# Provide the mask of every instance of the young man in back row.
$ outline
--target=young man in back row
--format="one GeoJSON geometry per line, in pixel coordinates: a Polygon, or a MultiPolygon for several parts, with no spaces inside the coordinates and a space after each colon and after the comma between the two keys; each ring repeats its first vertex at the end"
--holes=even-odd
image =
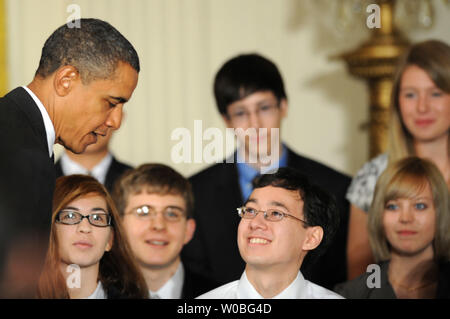
{"type": "Polygon", "coordinates": [[[214,92],[218,109],[227,127],[237,130],[237,137],[241,145],[232,157],[221,163],[216,164],[198,173],[190,178],[196,200],[194,214],[197,224],[196,234],[183,251],[184,262],[196,270],[206,274],[221,283],[225,283],[239,279],[245,266],[236,244],[237,230],[240,218],[234,213],[237,207],[241,207],[252,191],[252,180],[261,173],[280,167],[292,167],[304,174],[315,184],[321,187],[336,199],[340,221],[339,228],[334,241],[328,250],[314,265],[306,260],[303,264],[302,271],[306,278],[328,288],[332,288],[336,284],[346,280],[346,246],[348,215],[348,203],[344,196],[350,182],[350,178],[320,163],[297,154],[281,142],[280,134],[281,121],[287,114],[288,103],[281,74],[274,63],[257,54],[248,54],[235,57],[225,63],[217,73],[214,83],[214,92]],[[254,129],[258,132],[256,136],[246,135],[238,130],[254,129]],[[272,161],[270,167],[264,168],[266,161],[265,154],[270,154],[272,161]]]}

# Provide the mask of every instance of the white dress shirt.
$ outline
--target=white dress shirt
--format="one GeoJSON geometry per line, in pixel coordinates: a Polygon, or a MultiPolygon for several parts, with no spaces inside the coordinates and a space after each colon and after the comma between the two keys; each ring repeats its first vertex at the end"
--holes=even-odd
{"type": "Polygon", "coordinates": [[[99,281],[95,291],[91,295],[84,299],[107,299],[107,297],[102,285],[100,281],[99,281]]]}
{"type": "Polygon", "coordinates": [[[28,93],[32,98],[38,107],[43,119],[47,138],[49,153],[49,157],[52,157],[53,153],[53,146],[55,142],[55,132],[53,124],[51,120],[47,111],[42,103],[39,99],[28,87],[24,86],[22,86],[28,93]]]}
{"type": "Polygon", "coordinates": [[[150,298],[161,299],[181,299],[184,280],[184,268],[181,262],[180,262],[176,272],[158,291],[154,292],[150,290],[149,291],[150,298]]]}
{"type": "MultiPolygon", "coordinates": [[[[315,284],[305,279],[299,270],[297,277],[290,285],[277,295],[270,299],[343,299],[343,297],[325,288],[315,284]]],[[[219,287],[196,298],[197,299],[263,299],[264,297],[260,295],[249,281],[244,270],[244,272],[240,279],[219,287]]]]}
{"type": "Polygon", "coordinates": [[[78,163],[69,158],[69,156],[64,152],[60,158],[62,171],[65,176],[75,174],[79,174],[90,175],[97,179],[100,183],[104,184],[105,182],[107,173],[112,161],[112,155],[109,153],[90,171],[78,163]]]}

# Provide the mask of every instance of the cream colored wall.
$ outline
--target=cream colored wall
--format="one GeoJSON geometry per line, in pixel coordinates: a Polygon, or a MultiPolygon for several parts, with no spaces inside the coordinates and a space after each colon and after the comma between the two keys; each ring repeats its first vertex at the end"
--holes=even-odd
{"type": "MultiPolygon", "coordinates": [[[[9,71],[11,88],[29,83],[37,67],[42,46],[51,32],[64,23],[70,14],[66,12],[67,4],[76,3],[80,5],[82,17],[96,17],[110,22],[131,41],[140,55],[141,69],[138,86],[131,101],[125,107],[126,117],[120,130],[116,132],[112,144],[112,150],[121,160],[137,165],[147,162],[161,162],[171,165],[187,176],[209,164],[175,164],[170,160],[171,148],[178,142],[170,140],[171,132],[178,127],[185,127],[193,131],[194,120],[203,120],[203,128],[214,127],[225,128],[216,110],[212,93],[212,81],[215,73],[225,60],[239,53],[258,52],[275,61],[283,74],[289,100],[289,114],[283,123],[282,137],[293,149],[349,174],[354,174],[367,158],[367,133],[358,127],[367,120],[367,91],[363,82],[348,75],[343,62],[329,57],[356,47],[367,35],[367,29],[361,28],[338,34],[333,23],[334,2],[307,0],[86,0],[73,1],[53,0],[9,0],[7,4],[9,36],[9,71]]],[[[443,7],[442,1],[436,1],[436,25],[429,31],[409,33],[413,41],[433,37],[450,42],[450,9],[443,7]]]]}

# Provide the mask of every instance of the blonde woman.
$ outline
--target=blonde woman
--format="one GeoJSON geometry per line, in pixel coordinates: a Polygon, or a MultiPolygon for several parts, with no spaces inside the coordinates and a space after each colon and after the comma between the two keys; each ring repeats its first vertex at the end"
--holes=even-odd
{"type": "Polygon", "coordinates": [[[376,260],[379,264],[379,270],[374,270],[346,283],[337,286],[335,291],[347,298],[365,298],[369,299],[384,298],[450,298],[450,203],[447,185],[439,170],[430,161],[414,157],[409,157],[394,163],[385,170],[378,180],[368,220],[369,239],[376,260]],[[379,287],[373,286],[378,281],[379,287]]]}
{"type": "Polygon", "coordinates": [[[437,166],[450,189],[450,141],[449,137],[450,121],[450,46],[440,41],[430,40],[413,45],[408,51],[400,63],[394,82],[391,107],[389,151],[373,159],[364,165],[354,178],[347,193],[347,198],[351,203],[347,252],[348,279],[352,279],[366,271],[367,265],[373,262],[373,256],[370,250],[366,224],[368,217],[367,213],[372,201],[375,185],[379,176],[386,168],[388,164],[408,156],[416,156],[429,159],[437,166]]]}

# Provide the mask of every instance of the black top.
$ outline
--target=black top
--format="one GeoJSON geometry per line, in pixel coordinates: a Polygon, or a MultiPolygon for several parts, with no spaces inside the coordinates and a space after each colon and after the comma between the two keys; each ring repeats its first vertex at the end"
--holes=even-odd
{"type": "MultiPolygon", "coordinates": [[[[372,269],[372,272],[366,273],[352,280],[336,285],[334,291],[346,298],[351,299],[397,299],[395,292],[390,283],[388,277],[389,261],[379,263],[380,269],[380,285],[378,289],[371,284],[374,282],[375,273],[372,269]],[[370,286],[367,284],[369,279],[370,286]]],[[[444,262],[439,264],[438,284],[436,294],[436,299],[450,299],[450,262],[444,262]]]]}
{"type": "MultiPolygon", "coordinates": [[[[218,163],[198,173],[190,178],[193,188],[195,202],[194,215],[197,226],[193,239],[184,247],[182,254],[184,263],[196,271],[207,275],[222,284],[240,279],[245,265],[239,253],[237,242],[237,230],[240,219],[235,209],[243,205],[243,201],[239,183],[237,167],[235,163],[218,163]]],[[[317,184],[336,198],[340,216],[340,226],[335,238],[323,256],[319,258],[313,267],[309,267],[306,262],[302,267],[302,272],[306,279],[331,289],[336,284],[345,280],[346,276],[346,245],[349,203],[345,198],[345,194],[350,182],[350,178],[322,164],[302,156],[298,155],[288,148],[288,166],[296,169],[309,177],[311,182],[317,184]]]]}
{"type": "MultiPolygon", "coordinates": [[[[107,172],[104,184],[108,191],[112,192],[115,181],[126,171],[129,169],[132,169],[132,167],[124,163],[120,162],[113,156],[112,155],[112,160],[107,172]]],[[[60,160],[58,160],[55,164],[56,178],[57,178],[64,175],[61,164],[60,160]]]]}

